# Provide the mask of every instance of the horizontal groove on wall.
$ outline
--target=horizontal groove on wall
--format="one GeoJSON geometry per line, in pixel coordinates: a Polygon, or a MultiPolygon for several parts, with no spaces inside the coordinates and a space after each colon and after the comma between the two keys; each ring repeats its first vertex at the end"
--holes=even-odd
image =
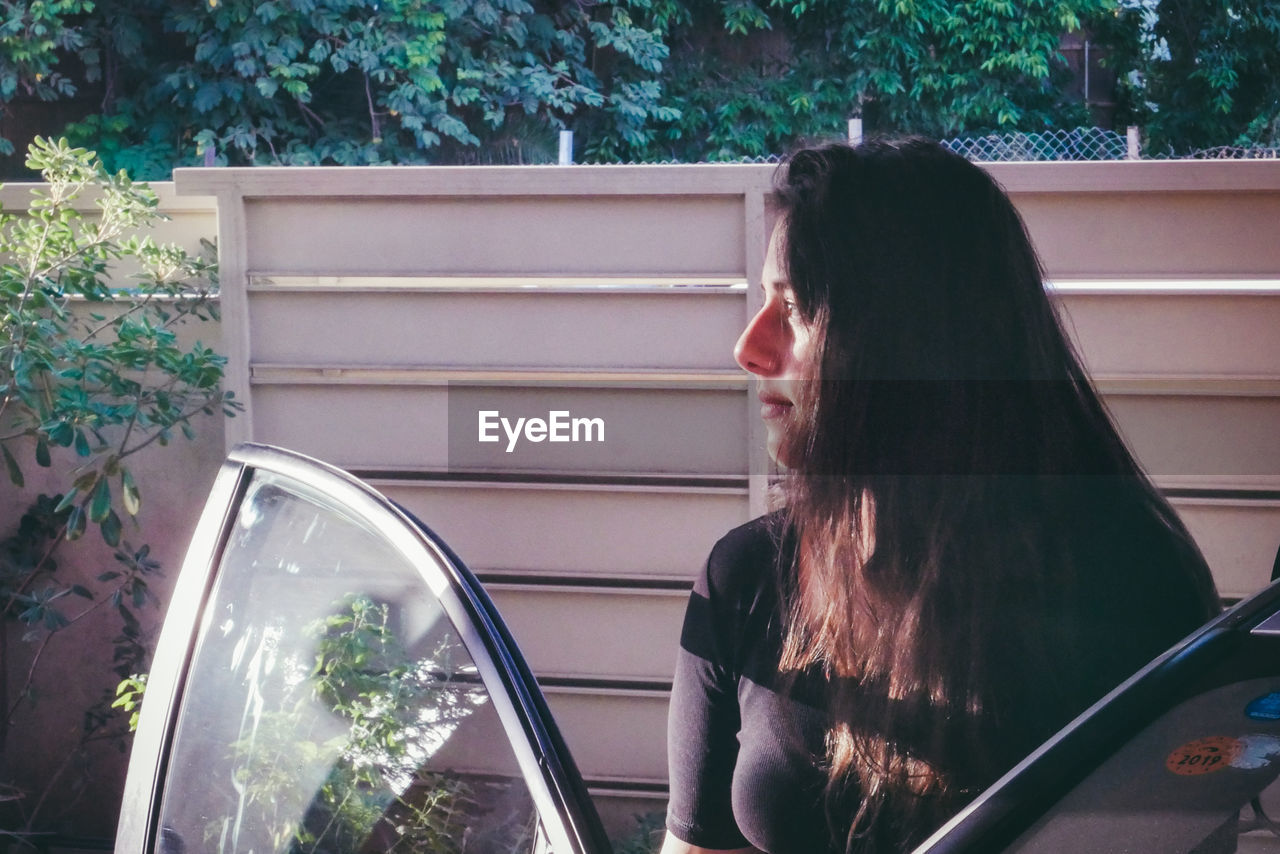
{"type": "MultiPolygon", "coordinates": [[[[379,479],[389,486],[406,486],[509,489],[558,489],[592,491],[641,491],[747,495],[749,479],[736,476],[707,476],[694,478],[662,475],[620,477],[605,475],[538,473],[509,474],[489,472],[449,472],[383,469],[352,469],[351,473],[377,487],[379,479]]],[[[1267,486],[1218,486],[1204,487],[1172,484],[1167,477],[1156,481],[1157,488],[1166,498],[1217,499],[1255,501],[1280,501],[1280,486],[1271,486],[1273,479],[1267,478],[1267,486]]],[[[778,483],[780,478],[770,477],[770,485],[778,483]]]]}
{"type": "Polygon", "coordinates": [[[614,595],[624,596],[629,594],[670,598],[678,596],[682,598],[687,589],[668,585],[653,586],[642,583],[638,584],[615,583],[602,586],[583,582],[588,576],[549,576],[543,584],[530,584],[521,579],[513,582],[497,581],[486,582],[490,590],[519,592],[528,591],[559,593],[568,595],[579,594],[591,595],[603,592],[614,595]]]}
{"type": "Polygon", "coordinates": [[[584,778],[590,796],[597,797],[651,798],[666,800],[669,796],[669,786],[661,782],[623,778],[613,779],[599,778],[584,778]]]}
{"type": "Polygon", "coordinates": [[[614,696],[620,696],[640,694],[651,695],[656,693],[669,694],[672,687],[671,680],[647,680],[616,678],[598,678],[535,674],[535,678],[541,688],[552,693],[599,693],[614,696]]]}
{"type": "Polygon", "coordinates": [[[635,485],[605,481],[590,483],[539,483],[520,480],[444,480],[415,476],[415,471],[390,470],[398,472],[401,476],[385,478],[380,481],[378,476],[361,478],[371,485],[408,488],[419,486],[426,489],[466,489],[521,490],[632,493],[671,493],[695,495],[747,496],[746,485],[688,487],[664,483],[635,485]]]}
{"type": "Polygon", "coordinates": [[[739,294],[749,287],[742,275],[704,276],[450,276],[370,276],[351,275],[335,276],[277,275],[266,273],[251,273],[248,277],[248,291],[253,292],[266,291],[278,293],[375,292],[433,292],[477,294],[542,292],[611,293],[676,292],[682,293],[739,294]]]}
{"type": "Polygon", "coordinates": [[[678,390],[687,389],[746,390],[751,379],[741,370],[708,371],[576,369],[432,368],[381,366],[263,364],[250,364],[250,381],[256,385],[278,384],[289,385],[400,385],[523,387],[567,387],[678,390]]]}
{"type": "Polygon", "coordinates": [[[1173,295],[1280,295],[1280,279],[1259,277],[1255,278],[1152,279],[1089,279],[1045,281],[1046,291],[1064,295],[1082,294],[1093,295],[1143,295],[1150,296],[1173,295]]]}
{"type": "Polygon", "coordinates": [[[1204,397],[1258,397],[1265,398],[1280,397],[1280,376],[1188,375],[1164,376],[1149,374],[1123,375],[1096,373],[1092,377],[1093,384],[1103,395],[1138,395],[1204,397]]]}
{"type": "Polygon", "coordinates": [[[1173,475],[1148,472],[1148,476],[1162,494],[1168,497],[1232,498],[1249,499],[1266,498],[1280,493],[1280,474],[1224,475],[1173,475]]]}
{"type": "MultiPolygon", "coordinates": [[[[258,272],[247,275],[249,292],[266,291],[277,293],[371,292],[522,293],[533,290],[576,293],[695,292],[713,294],[741,292],[750,287],[741,275],[703,276],[401,276],[358,275],[324,276],[276,274],[258,272]]],[[[1046,280],[1043,285],[1049,293],[1064,295],[1142,295],[1146,296],[1207,295],[1280,295],[1280,278],[1202,278],[1198,279],[1114,279],[1046,280]]]]}
{"type": "Polygon", "coordinates": [[[468,471],[438,471],[353,468],[346,469],[352,475],[362,480],[381,480],[402,483],[420,482],[424,484],[459,483],[497,485],[601,486],[675,488],[685,489],[748,490],[749,477],[736,475],[702,475],[662,474],[644,475],[620,473],[534,472],[468,471]]]}
{"type": "MultiPolygon", "coordinates": [[[[607,388],[674,390],[687,389],[717,389],[746,390],[752,380],[741,370],[648,370],[504,368],[429,368],[390,366],[313,365],[251,363],[249,380],[256,385],[422,385],[607,388]]],[[[1280,376],[1112,374],[1095,373],[1091,379],[1100,392],[1109,395],[1135,395],[1280,397],[1280,376]]]]}
{"type": "Polygon", "coordinates": [[[1261,501],[1280,501],[1280,489],[1242,489],[1220,488],[1167,487],[1160,490],[1166,498],[1239,500],[1248,502],[1261,501]]]}
{"type": "Polygon", "coordinates": [[[556,574],[503,570],[499,571],[479,571],[475,573],[481,582],[488,586],[579,588],[590,591],[599,590],[620,591],[631,590],[646,591],[668,591],[686,593],[692,588],[692,580],[680,578],[623,576],[602,574],[556,574]]]}

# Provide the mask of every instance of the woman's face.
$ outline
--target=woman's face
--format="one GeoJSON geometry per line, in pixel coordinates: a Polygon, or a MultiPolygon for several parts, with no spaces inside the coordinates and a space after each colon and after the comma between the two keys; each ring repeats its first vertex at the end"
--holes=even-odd
{"type": "Polygon", "coordinates": [[[734,349],[734,358],[740,366],[757,377],[756,388],[767,433],[768,452],[775,461],[784,466],[789,462],[778,457],[784,437],[799,429],[798,402],[802,400],[802,382],[811,376],[817,343],[813,329],[803,318],[795,304],[790,284],[784,276],[779,263],[780,242],[784,227],[780,225],[774,230],[766,256],[762,276],[764,304],[746,326],[734,349]]]}

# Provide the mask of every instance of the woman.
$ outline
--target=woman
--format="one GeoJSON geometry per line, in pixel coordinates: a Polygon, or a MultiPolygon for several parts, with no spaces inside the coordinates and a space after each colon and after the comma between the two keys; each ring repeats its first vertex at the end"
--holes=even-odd
{"type": "Polygon", "coordinates": [[[778,172],[779,224],[772,237],[763,275],[764,304],[743,333],[734,356],[756,379],[772,457],[786,470],[784,509],[732,531],[716,545],[690,599],[669,716],[671,800],[664,854],[715,851],[907,851],[1031,750],[1124,678],[1216,613],[1219,603],[1208,570],[1187,531],[1140,471],[1106,415],[1044,294],[1039,262],[1010,201],[984,171],[933,143],[913,140],[803,150],[778,172]]]}

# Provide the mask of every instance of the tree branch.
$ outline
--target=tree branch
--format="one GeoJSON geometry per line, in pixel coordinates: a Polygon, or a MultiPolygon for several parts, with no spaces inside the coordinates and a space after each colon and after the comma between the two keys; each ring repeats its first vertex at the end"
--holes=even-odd
{"type": "Polygon", "coordinates": [[[381,136],[380,123],[378,119],[370,88],[369,77],[366,71],[363,75],[365,95],[370,119],[371,131],[371,139],[376,142],[381,140],[381,136]]]}

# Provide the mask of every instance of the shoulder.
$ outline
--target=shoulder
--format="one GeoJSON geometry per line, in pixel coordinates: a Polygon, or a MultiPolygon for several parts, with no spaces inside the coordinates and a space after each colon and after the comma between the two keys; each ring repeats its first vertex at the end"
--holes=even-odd
{"type": "Polygon", "coordinates": [[[779,570],[787,562],[786,551],[785,521],[782,513],[776,512],[755,519],[728,532],[713,546],[707,561],[705,570],[696,583],[695,590],[711,599],[747,605],[757,598],[762,590],[775,590],[779,570]]]}
{"type": "Polygon", "coordinates": [[[776,647],[776,639],[770,631],[779,625],[779,571],[789,566],[782,514],[772,514],[751,521],[728,532],[715,544],[702,571],[696,578],[685,615],[680,644],[687,662],[701,661],[709,674],[703,681],[720,686],[715,690],[727,696],[735,695],[738,677],[749,670],[758,674],[776,670],[776,657],[771,658],[775,666],[768,666],[770,650],[776,647]]]}

